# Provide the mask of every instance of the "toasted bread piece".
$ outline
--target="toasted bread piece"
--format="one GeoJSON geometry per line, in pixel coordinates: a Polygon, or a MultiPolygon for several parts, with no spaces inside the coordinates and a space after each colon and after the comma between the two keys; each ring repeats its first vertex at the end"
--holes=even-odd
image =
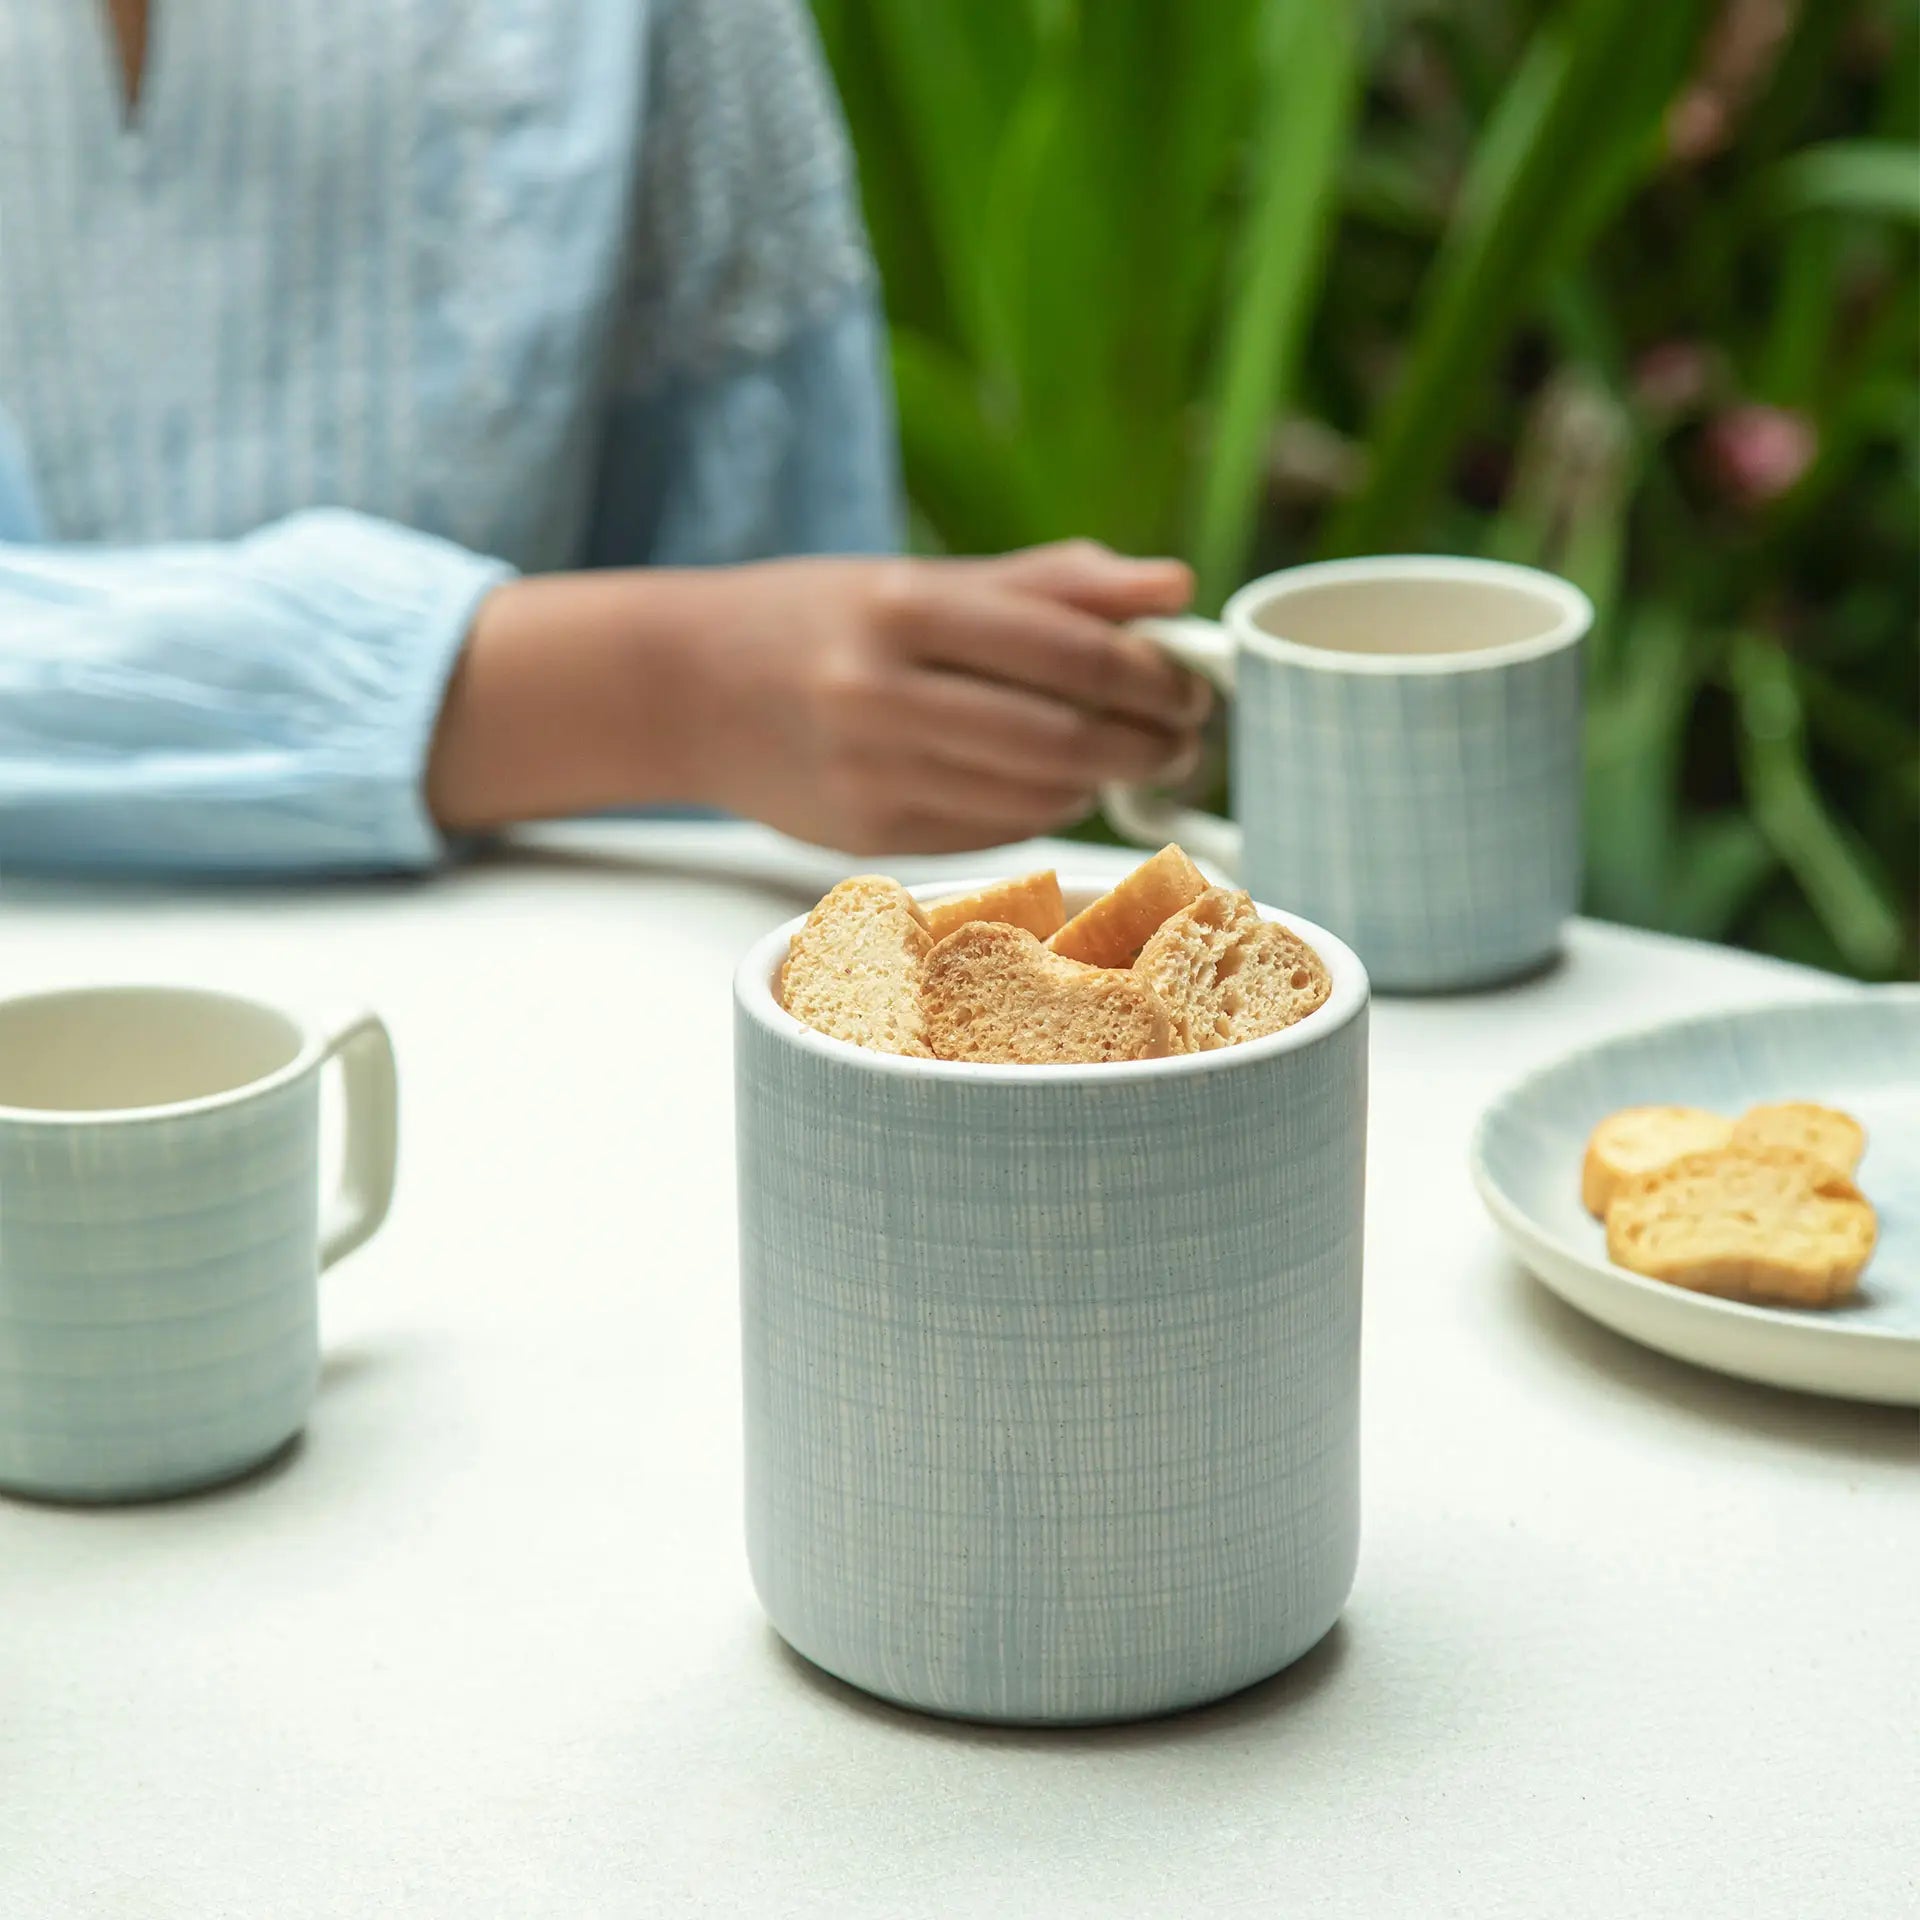
{"type": "Polygon", "coordinates": [[[1842,1111],[1802,1101],[1759,1105],[1747,1111],[1734,1125],[1731,1143],[1741,1146],[1777,1145],[1804,1152],[1847,1175],[1853,1175],[1866,1151],[1866,1134],[1860,1123],[1842,1111]]]}
{"type": "Polygon", "coordinates": [[[1207,891],[1208,881],[1180,847],[1168,845],[1054,933],[1047,944],[1061,957],[1104,968],[1130,968],[1154,932],[1168,919],[1207,891]]]}
{"type": "Polygon", "coordinates": [[[1873,1209],[1848,1176],[1806,1154],[1778,1146],[1730,1147],[1685,1154],[1665,1166],[1632,1177],[1619,1188],[1606,1215],[1609,1259],[1635,1272],[1688,1289],[1756,1303],[1810,1307],[1829,1306],[1850,1294],[1873,1253],[1878,1227],[1873,1209]]]}
{"type": "Polygon", "coordinates": [[[1592,1214],[1604,1220],[1610,1200],[1626,1180],[1668,1164],[1685,1154],[1727,1146],[1733,1134],[1732,1123],[1708,1110],[1682,1105],[1644,1105],[1618,1110],[1600,1121],[1589,1138],[1582,1170],[1582,1202],[1592,1214]]]}
{"type": "Polygon", "coordinates": [[[1030,932],[1004,925],[974,921],[961,926],[934,947],[921,974],[926,1037],[935,1055],[941,1059],[1039,1065],[1134,1060],[1164,1056],[1170,1048],[1169,1013],[1148,984],[1130,972],[1096,968],[1052,954],[1030,932]]]}
{"type": "Polygon", "coordinates": [[[920,970],[933,943],[924,910],[895,880],[876,876],[861,876],[839,883],[818,903],[791,944],[779,985],[783,1006],[798,1020],[823,1033],[879,1052],[929,1058],[921,1007],[920,970]]]}
{"type": "Polygon", "coordinates": [[[1053,869],[1021,877],[956,899],[932,905],[928,910],[931,934],[936,943],[962,925],[972,922],[988,922],[1016,926],[1045,941],[1065,924],[1066,916],[1060,887],[1053,869]]]}
{"type": "Polygon", "coordinates": [[[1247,893],[1213,887],[1166,922],[1148,941],[1132,971],[1153,987],[1167,1007],[1172,1022],[1174,1051],[1192,1053],[1230,1046],[1290,1027],[1322,1004],[1331,990],[1331,978],[1317,953],[1286,928],[1262,919],[1247,893]]]}

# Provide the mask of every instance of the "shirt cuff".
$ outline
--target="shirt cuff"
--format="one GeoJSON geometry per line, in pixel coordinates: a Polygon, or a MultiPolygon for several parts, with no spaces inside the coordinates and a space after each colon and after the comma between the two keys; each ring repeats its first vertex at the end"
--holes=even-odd
{"type": "Polygon", "coordinates": [[[60,547],[13,549],[3,570],[20,630],[0,658],[0,865],[232,875],[365,872],[433,866],[449,851],[427,808],[424,777],[440,710],[480,601],[514,569],[434,537],[348,511],[303,512],[233,543],[111,552],[60,547]]]}

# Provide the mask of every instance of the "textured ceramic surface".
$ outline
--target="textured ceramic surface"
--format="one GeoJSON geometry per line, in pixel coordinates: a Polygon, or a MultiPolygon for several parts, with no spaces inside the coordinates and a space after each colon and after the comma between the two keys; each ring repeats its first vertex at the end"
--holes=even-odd
{"type": "Polygon", "coordinates": [[[1410,557],[1327,563],[1276,574],[1236,593],[1218,628],[1194,621],[1137,623],[1233,694],[1234,831],[1126,789],[1108,798],[1119,824],[1145,841],[1181,839],[1233,869],[1257,898],[1285,900],[1353,945],[1378,991],[1449,991],[1508,979],[1551,958],[1578,903],[1581,881],[1581,647],[1592,611],[1578,591],[1551,576],[1489,562],[1410,557]],[[1355,595],[1355,623],[1380,651],[1348,651],[1291,641],[1296,605],[1324,606],[1333,593],[1355,595]],[[1527,637],[1480,644],[1510,631],[1527,637]]]}
{"type": "Polygon", "coordinates": [[[1487,1204],[1521,1260],[1567,1302],[1630,1338],[1697,1364],[1779,1386],[1845,1397],[1920,1405],[1920,989],[1879,989],[1832,1000],[1769,1006],[1674,1022],[1585,1049],[1519,1083],[1492,1105],[1481,1122],[1473,1151],[1473,1173],[1487,1204]],[[1810,1099],[1850,1110],[1868,1128],[1869,1146],[1857,1178],[1880,1215],[1880,1241],[1855,1298],[1836,1308],[1817,1311],[1757,1307],[1687,1292],[1616,1268],[1606,1259],[1604,1230],[1579,1203],[1580,1158],[1593,1124],[1618,1107],[1648,1103],[1688,1103],[1735,1115],[1751,1105],[1782,1099],[1810,1099]]]}
{"type": "Polygon", "coordinates": [[[1263,654],[1243,653],[1235,718],[1235,814],[1261,826],[1247,838],[1243,878],[1257,897],[1299,900],[1312,917],[1343,931],[1384,990],[1446,990],[1509,977],[1551,958],[1578,903],[1581,873],[1579,651],[1565,649],[1545,657],[1471,673],[1392,678],[1297,670],[1263,654]]]}
{"type": "Polygon", "coordinates": [[[1328,960],[1336,985],[1327,1005],[1284,1036],[1188,1059],[1078,1069],[996,1068],[887,1059],[811,1034],[776,1006],[770,983],[792,925],[755,949],[737,980],[737,1084],[750,1564],[768,1615],[794,1647],[833,1674],[900,1702],[944,1714],[1014,1722],[1085,1722],[1147,1715],[1215,1698],[1273,1673],[1321,1639],[1339,1613],[1354,1574],[1358,1523],[1358,1375],[1367,1058],[1366,979],[1352,954],[1317,928],[1286,916],[1328,960]]]}
{"type": "MultiPolygon", "coordinates": [[[[305,1424],[318,1369],[316,1280],[323,1241],[319,1201],[320,1070],[334,1047],[349,1043],[349,1178],[356,1186],[324,1240],[333,1258],[377,1227],[392,1187],[392,1069],[383,1028],[363,1017],[330,1040],[251,1003],[163,988],[0,1003],[0,1488],[44,1497],[92,1501],[154,1497],[229,1478],[270,1455],[305,1424]],[[190,1021],[217,1047],[223,1010],[267,1037],[272,1065],[222,1093],[141,1107],[101,1106],[102,1092],[173,1047],[190,1021]],[[88,1105],[59,1109],[63,1046],[43,1043],[27,1016],[39,1005],[72,1009],[79,1001],[112,1002],[112,1025],[75,1026],[70,1079],[88,1105]],[[10,1079],[31,1078],[47,1106],[8,1105],[10,1079]],[[30,1069],[21,1063],[36,1043],[45,1057],[30,1069]]],[[[157,1071],[192,1082],[193,1060],[180,1056],[157,1071]]]]}

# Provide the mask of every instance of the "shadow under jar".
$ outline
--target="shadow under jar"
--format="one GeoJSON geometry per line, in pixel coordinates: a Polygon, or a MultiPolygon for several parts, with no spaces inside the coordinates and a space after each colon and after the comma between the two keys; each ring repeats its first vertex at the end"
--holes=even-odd
{"type": "MultiPolygon", "coordinates": [[[[1004,1067],[898,1058],[866,1051],[807,1030],[779,1007],[773,983],[796,921],[756,946],[736,979],[736,1056],[749,1560],[760,1597],[779,1634],[816,1665],[867,1691],[931,1713],[997,1722],[1075,1724],[1146,1717],[1211,1701],[1272,1675],[1310,1649],[1334,1625],[1352,1583],[1358,1543],[1358,1389],[1367,1067],[1367,976],[1350,949],[1315,926],[1262,908],[1315,946],[1333,977],[1328,1001],[1287,1032],[1208,1054],[1082,1067],[1004,1067]]],[[[1070,912],[1101,889],[1067,886],[1070,912]]]]}

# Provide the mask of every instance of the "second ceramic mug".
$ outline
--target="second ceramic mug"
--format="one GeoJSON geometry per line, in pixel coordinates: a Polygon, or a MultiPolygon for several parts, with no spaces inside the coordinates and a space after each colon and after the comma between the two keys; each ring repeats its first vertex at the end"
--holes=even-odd
{"type": "Polygon", "coordinates": [[[1116,827],[1147,846],[1175,840],[1237,876],[1258,899],[1283,900],[1349,941],[1381,990],[1436,991],[1479,986],[1521,973],[1551,957],[1578,903],[1581,874],[1581,655],[1593,610],[1580,590],[1551,575],[1498,562],[1406,555],[1324,563],[1273,574],[1238,591],[1218,623],[1197,619],[1136,621],[1137,629],[1233,697],[1233,824],[1136,787],[1110,789],[1104,800],[1116,827]]]}
{"type": "Polygon", "coordinates": [[[241,996],[183,988],[115,986],[0,1000],[0,1489],[84,1502],[150,1498],[226,1480],[267,1458],[303,1427],[318,1379],[317,1272],[366,1241],[386,1217],[395,1179],[396,1081],[387,1030],[370,1014],[312,1024],[241,996]],[[347,1130],[343,1181],[323,1215],[320,1203],[320,1078],[336,1057],[344,1071],[347,1130]]]}

